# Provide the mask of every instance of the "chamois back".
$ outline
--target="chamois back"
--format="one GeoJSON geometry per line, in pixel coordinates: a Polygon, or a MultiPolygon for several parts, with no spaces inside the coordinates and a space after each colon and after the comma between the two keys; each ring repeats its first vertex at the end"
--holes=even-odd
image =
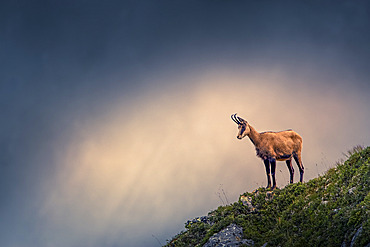
{"type": "Polygon", "coordinates": [[[285,130],[287,131],[271,132],[273,131],[264,132],[260,133],[260,141],[256,147],[257,156],[263,159],[263,160],[268,159],[285,160],[289,158],[294,154],[300,153],[302,148],[302,140],[301,136],[292,130],[285,130]]]}

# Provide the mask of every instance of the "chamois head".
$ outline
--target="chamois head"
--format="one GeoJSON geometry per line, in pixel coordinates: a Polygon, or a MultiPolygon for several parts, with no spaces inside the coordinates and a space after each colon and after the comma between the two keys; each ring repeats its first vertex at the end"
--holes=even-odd
{"type": "Polygon", "coordinates": [[[250,130],[249,125],[247,121],[237,116],[236,115],[238,114],[233,114],[232,116],[231,114],[231,118],[236,124],[237,122],[239,131],[237,137],[238,139],[242,139],[243,138],[247,135],[249,134],[250,130]]]}

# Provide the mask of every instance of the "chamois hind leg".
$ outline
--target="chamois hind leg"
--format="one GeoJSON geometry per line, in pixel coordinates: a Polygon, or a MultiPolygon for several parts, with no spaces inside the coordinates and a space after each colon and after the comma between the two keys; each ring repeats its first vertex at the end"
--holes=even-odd
{"type": "Polygon", "coordinates": [[[290,181],[291,185],[293,183],[294,173],[294,169],[292,164],[291,159],[287,159],[289,160],[286,160],[286,162],[290,175],[290,181]]]}
{"type": "Polygon", "coordinates": [[[265,160],[264,161],[264,162],[266,170],[268,184],[266,188],[269,189],[267,188],[271,188],[271,184],[270,173],[270,163],[268,159],[267,159],[265,160]]]}
{"type": "Polygon", "coordinates": [[[293,154],[294,159],[297,164],[299,168],[300,174],[300,182],[303,182],[304,167],[301,159],[301,154],[293,154]]]}

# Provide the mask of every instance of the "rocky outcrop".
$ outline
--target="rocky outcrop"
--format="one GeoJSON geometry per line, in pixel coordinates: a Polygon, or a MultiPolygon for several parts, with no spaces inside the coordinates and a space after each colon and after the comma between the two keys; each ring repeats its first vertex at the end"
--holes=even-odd
{"type": "Polygon", "coordinates": [[[250,212],[254,212],[257,211],[256,206],[255,208],[253,204],[252,203],[252,197],[247,195],[243,195],[240,197],[240,201],[244,204],[243,205],[247,207],[250,212]]]}
{"type": "Polygon", "coordinates": [[[251,240],[246,239],[242,239],[243,233],[243,229],[235,224],[230,224],[230,225],[226,227],[226,228],[219,232],[214,234],[203,247],[236,247],[241,245],[254,246],[254,242],[251,240]]]}
{"type": "MultiPolygon", "coordinates": [[[[244,194],[245,195],[241,195],[240,198],[239,198],[243,205],[247,207],[250,212],[257,212],[258,210],[252,202],[253,200],[251,196],[244,194]]],[[[274,191],[267,191],[266,194],[265,200],[267,201],[271,201],[273,198],[275,194],[274,191]]],[[[257,190],[256,190],[252,192],[253,194],[258,195],[260,192],[257,190]]]]}
{"type": "Polygon", "coordinates": [[[200,216],[202,217],[197,217],[191,220],[188,220],[186,224],[186,226],[189,226],[193,224],[201,222],[206,224],[213,225],[214,223],[210,220],[208,216],[200,216]]]}

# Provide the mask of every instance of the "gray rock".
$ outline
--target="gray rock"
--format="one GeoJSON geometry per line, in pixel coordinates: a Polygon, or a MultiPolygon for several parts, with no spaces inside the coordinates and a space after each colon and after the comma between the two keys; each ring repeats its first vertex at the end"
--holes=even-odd
{"type": "Polygon", "coordinates": [[[201,222],[206,224],[213,225],[214,223],[210,220],[208,216],[200,216],[202,217],[197,217],[192,220],[188,220],[186,224],[187,226],[192,225],[192,224],[201,222]]]}
{"type": "Polygon", "coordinates": [[[268,201],[272,200],[275,194],[274,191],[268,191],[266,192],[266,196],[265,200],[268,201]]]}
{"type": "Polygon", "coordinates": [[[242,240],[243,233],[243,229],[235,224],[231,224],[218,233],[214,234],[203,247],[237,247],[243,244],[249,246],[253,246],[254,244],[253,240],[243,239],[242,240]]]}
{"type": "Polygon", "coordinates": [[[353,187],[349,189],[348,192],[349,194],[353,194],[355,189],[357,188],[355,187],[353,187]]]}
{"type": "Polygon", "coordinates": [[[242,196],[241,195],[240,200],[243,204],[245,206],[250,210],[248,211],[254,212],[258,211],[257,210],[252,203],[252,197],[248,196],[242,196]]]}

